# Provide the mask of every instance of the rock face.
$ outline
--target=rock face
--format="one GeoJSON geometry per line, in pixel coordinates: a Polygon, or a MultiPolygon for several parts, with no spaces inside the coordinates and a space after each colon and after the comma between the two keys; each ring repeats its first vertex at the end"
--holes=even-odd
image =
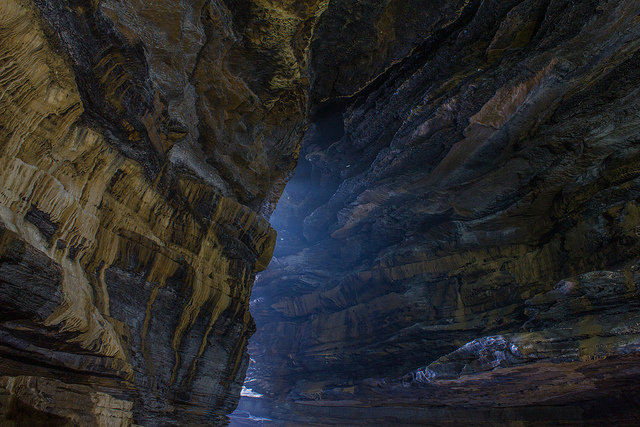
{"type": "Polygon", "coordinates": [[[308,0],[292,2],[283,0],[0,0],[0,425],[224,425],[237,403],[248,364],[247,343],[257,322],[248,387],[265,396],[246,403],[251,410],[295,423],[340,425],[545,422],[551,425],[612,422],[630,425],[639,416],[640,288],[640,3],[634,0],[308,0]],[[257,273],[268,266],[277,236],[267,221],[281,198],[271,223],[280,230],[276,259],[251,288],[257,273]],[[298,158],[302,139],[302,160],[290,185],[280,198],[298,158]]]}
{"type": "Polygon", "coordinates": [[[308,79],[304,76],[305,57],[314,24],[324,5],[313,2],[295,7],[262,2],[180,1],[0,0],[0,425],[221,425],[237,403],[248,360],[245,345],[254,328],[248,305],[254,274],[268,265],[276,237],[267,220],[296,161],[306,117],[308,79]]]}
{"type": "Polygon", "coordinates": [[[248,348],[253,360],[246,386],[266,397],[248,399],[240,406],[267,417],[335,425],[416,424],[535,422],[600,425],[604,419],[631,426],[638,415],[639,303],[640,207],[640,103],[640,4],[635,1],[518,0],[441,2],[332,2],[320,20],[311,47],[312,124],[303,143],[301,162],[271,221],[280,234],[273,263],[255,282],[252,311],[259,329],[248,348]],[[357,33],[363,37],[341,50],[325,40],[357,33]]]}

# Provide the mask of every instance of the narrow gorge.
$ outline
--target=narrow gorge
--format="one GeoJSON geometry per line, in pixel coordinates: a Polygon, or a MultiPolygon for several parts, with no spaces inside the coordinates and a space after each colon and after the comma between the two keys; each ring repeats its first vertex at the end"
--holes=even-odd
{"type": "Polygon", "coordinates": [[[637,0],[56,0],[0,0],[0,426],[354,426],[637,425],[640,414],[640,4],[637,0]]]}

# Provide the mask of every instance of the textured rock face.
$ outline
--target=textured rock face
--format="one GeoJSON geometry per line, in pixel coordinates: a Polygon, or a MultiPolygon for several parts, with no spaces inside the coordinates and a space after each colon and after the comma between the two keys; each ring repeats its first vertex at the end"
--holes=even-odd
{"type": "Polygon", "coordinates": [[[272,220],[281,231],[275,262],[261,274],[250,305],[260,327],[250,348],[253,360],[248,387],[267,396],[246,404],[271,417],[312,424],[436,424],[532,422],[554,425],[610,421],[629,425],[638,414],[640,338],[638,303],[640,239],[640,104],[640,4],[634,0],[462,0],[458,1],[344,0],[179,0],[0,0],[0,425],[222,425],[236,405],[248,363],[247,342],[256,327],[248,311],[253,279],[269,263],[276,239],[268,219],[294,167],[303,135],[303,159],[272,220]]]}
{"type": "Polygon", "coordinates": [[[276,236],[267,219],[294,165],[306,118],[305,54],[314,24],[324,5],[312,1],[295,7],[266,2],[178,1],[157,2],[0,0],[0,425],[189,425],[226,424],[225,415],[236,406],[247,365],[246,342],[255,328],[247,306],[255,273],[268,265],[276,236]]]}
{"type": "Polygon", "coordinates": [[[276,258],[255,284],[252,308],[259,329],[249,346],[253,362],[247,386],[275,400],[268,410],[263,399],[243,406],[268,416],[339,425],[376,422],[431,423],[530,421],[573,424],[608,419],[631,425],[638,411],[638,285],[640,165],[638,83],[640,79],[640,3],[633,1],[523,1],[403,2],[330,2],[311,44],[312,99],[330,101],[316,108],[303,147],[300,166],[271,221],[280,232],[276,258]],[[334,36],[338,28],[363,34],[362,40],[338,52],[322,42],[323,29],[334,36]],[[332,18],[333,13],[347,18],[348,24],[332,18]]]}

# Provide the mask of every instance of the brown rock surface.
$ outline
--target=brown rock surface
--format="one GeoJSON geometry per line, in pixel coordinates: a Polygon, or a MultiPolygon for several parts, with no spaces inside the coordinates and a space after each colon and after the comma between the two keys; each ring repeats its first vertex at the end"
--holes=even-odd
{"type": "Polygon", "coordinates": [[[114,425],[226,424],[225,414],[235,409],[248,361],[245,343],[255,328],[247,306],[255,272],[265,268],[271,257],[276,234],[266,221],[295,162],[306,115],[304,57],[313,23],[323,7],[312,2],[301,9],[257,1],[249,10],[230,2],[153,2],[2,0],[0,4],[0,394],[0,425],[114,425]],[[263,63],[264,51],[276,52],[263,63]]]}

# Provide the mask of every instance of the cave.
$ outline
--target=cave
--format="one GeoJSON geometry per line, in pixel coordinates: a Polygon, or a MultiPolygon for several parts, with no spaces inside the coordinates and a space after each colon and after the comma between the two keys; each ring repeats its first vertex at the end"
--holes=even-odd
{"type": "Polygon", "coordinates": [[[130,0],[0,0],[0,426],[467,426],[636,426],[640,417],[640,4],[637,0],[130,0]]]}

